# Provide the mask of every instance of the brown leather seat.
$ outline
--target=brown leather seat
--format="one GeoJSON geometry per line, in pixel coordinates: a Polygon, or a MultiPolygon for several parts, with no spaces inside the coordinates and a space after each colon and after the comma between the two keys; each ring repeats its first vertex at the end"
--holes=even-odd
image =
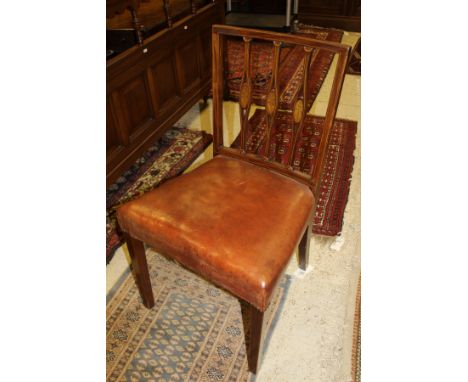
{"type": "Polygon", "coordinates": [[[121,207],[117,212],[120,227],[133,237],[149,244],[162,253],[168,255],[194,271],[244,299],[262,311],[266,309],[271,293],[300,239],[309,220],[314,201],[312,193],[307,186],[287,177],[243,161],[222,156],[218,156],[190,172],[167,182],[160,187],[121,207]]]}

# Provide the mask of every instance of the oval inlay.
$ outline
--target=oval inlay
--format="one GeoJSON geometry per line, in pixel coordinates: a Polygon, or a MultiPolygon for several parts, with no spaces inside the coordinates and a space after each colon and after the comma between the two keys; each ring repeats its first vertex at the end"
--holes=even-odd
{"type": "Polygon", "coordinates": [[[266,110],[268,114],[272,114],[274,111],[276,107],[276,93],[274,89],[272,89],[268,95],[266,101],[266,110]]]}
{"type": "Polygon", "coordinates": [[[295,102],[293,114],[293,118],[295,123],[299,123],[301,121],[304,109],[303,99],[299,99],[295,102]]]}
{"type": "Polygon", "coordinates": [[[249,100],[250,96],[250,88],[248,84],[248,82],[244,82],[241,87],[239,101],[241,108],[245,109],[248,105],[249,100]]]}

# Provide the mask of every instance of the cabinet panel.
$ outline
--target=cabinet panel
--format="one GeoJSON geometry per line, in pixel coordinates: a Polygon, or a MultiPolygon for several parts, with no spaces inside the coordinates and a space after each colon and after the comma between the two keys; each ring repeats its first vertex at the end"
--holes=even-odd
{"type": "Polygon", "coordinates": [[[298,16],[299,22],[319,26],[330,28],[337,28],[352,31],[360,31],[360,0],[301,0],[299,3],[299,12],[298,16]]]}
{"type": "Polygon", "coordinates": [[[115,122],[114,117],[112,113],[111,104],[109,99],[107,99],[106,106],[106,151],[108,155],[114,150],[119,147],[121,143],[117,129],[117,126],[115,122]]]}
{"type": "Polygon", "coordinates": [[[346,8],[347,0],[304,0],[299,2],[299,12],[310,13],[323,14],[336,15],[343,14],[346,8]]]}
{"type": "Polygon", "coordinates": [[[198,60],[197,58],[198,56],[196,38],[189,39],[191,40],[186,40],[178,46],[177,51],[177,67],[181,84],[182,89],[184,94],[188,92],[190,88],[199,82],[199,76],[200,70],[198,60]]]}
{"type": "Polygon", "coordinates": [[[197,26],[198,30],[198,50],[200,70],[200,76],[203,81],[207,80],[211,80],[212,51],[212,31],[211,24],[219,23],[221,24],[223,23],[223,19],[221,15],[216,13],[209,16],[211,19],[208,24],[207,22],[201,23],[197,26]]]}
{"type": "Polygon", "coordinates": [[[205,79],[211,77],[211,27],[200,32],[199,41],[200,48],[199,49],[200,73],[201,78],[205,79]]]}
{"type": "Polygon", "coordinates": [[[158,109],[158,111],[165,108],[169,104],[176,101],[179,97],[177,80],[175,68],[176,68],[174,55],[170,54],[163,58],[152,67],[152,71],[156,93],[158,109]]]}
{"type": "Polygon", "coordinates": [[[144,75],[141,74],[127,82],[117,90],[119,95],[120,107],[124,115],[125,119],[126,134],[131,138],[133,134],[137,132],[148,122],[153,118],[153,113],[151,103],[150,93],[144,75]]]}

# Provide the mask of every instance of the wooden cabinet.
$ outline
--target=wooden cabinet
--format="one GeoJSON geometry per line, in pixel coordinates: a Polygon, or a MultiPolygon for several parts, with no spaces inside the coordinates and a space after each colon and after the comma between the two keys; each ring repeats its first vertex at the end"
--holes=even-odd
{"type": "Polygon", "coordinates": [[[234,12],[259,13],[268,14],[282,14],[282,15],[286,13],[286,8],[287,0],[232,0],[231,4],[233,13],[234,12]]]}
{"type": "Polygon", "coordinates": [[[196,11],[143,40],[141,45],[135,45],[107,61],[107,184],[114,182],[149,146],[169,128],[192,106],[201,98],[209,93],[211,86],[211,25],[224,22],[224,2],[218,1],[205,5],[196,11]]]}
{"type": "Polygon", "coordinates": [[[301,23],[312,24],[325,27],[333,27],[353,31],[360,31],[360,18],[361,0],[299,0],[299,7],[298,18],[301,23]]]}

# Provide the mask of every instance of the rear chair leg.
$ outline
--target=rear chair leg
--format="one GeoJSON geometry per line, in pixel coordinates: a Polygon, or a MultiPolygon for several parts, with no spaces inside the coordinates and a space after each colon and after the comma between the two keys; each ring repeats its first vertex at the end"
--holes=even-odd
{"type": "Polygon", "coordinates": [[[128,234],[124,233],[125,239],[132,262],[133,273],[144,304],[147,308],[151,309],[154,305],[154,298],[152,290],[148,267],[145,254],[144,243],[132,237],[128,234]]]}
{"type": "Polygon", "coordinates": [[[200,112],[204,110],[208,105],[208,96],[206,95],[204,95],[202,99],[202,101],[203,102],[199,103],[199,110],[200,112]]]}
{"type": "Polygon", "coordinates": [[[261,352],[263,339],[264,313],[253,306],[249,304],[251,312],[250,335],[250,342],[248,352],[248,363],[249,371],[256,374],[259,367],[259,360],[261,352]]]}
{"type": "Polygon", "coordinates": [[[299,262],[299,266],[302,270],[306,270],[308,266],[309,260],[309,249],[310,245],[311,229],[311,224],[309,224],[305,231],[303,236],[299,244],[298,251],[299,262]]]}

